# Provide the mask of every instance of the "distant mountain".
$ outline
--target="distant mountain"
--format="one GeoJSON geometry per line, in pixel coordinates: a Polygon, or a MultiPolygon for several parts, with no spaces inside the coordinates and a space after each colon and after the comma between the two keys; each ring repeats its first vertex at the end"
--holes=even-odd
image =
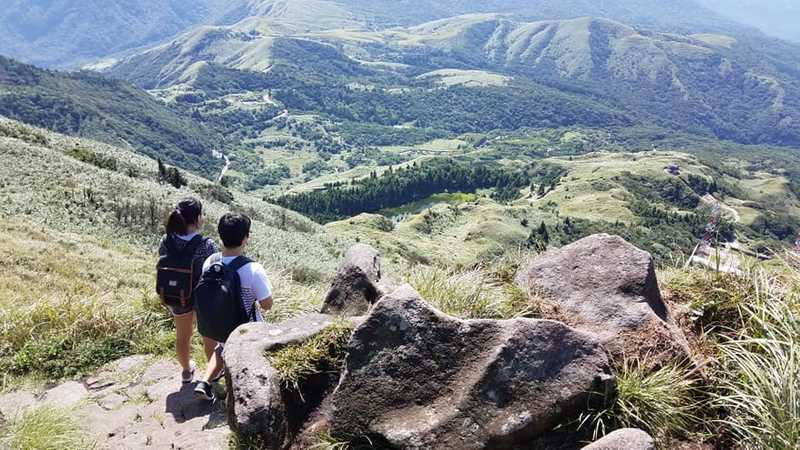
{"type": "MultiPolygon", "coordinates": [[[[183,85],[206,89],[212,70],[216,86],[223,79],[249,77],[252,83],[241,90],[277,89],[275,97],[293,107],[298,93],[318,92],[316,87],[284,82],[288,78],[328,77],[323,90],[349,89],[350,82],[381,86],[389,92],[399,84],[419,89],[418,75],[443,69],[486,70],[518,80],[531,81],[633,114],[642,121],[742,142],[800,145],[799,49],[786,43],[772,54],[756,46],[764,41],[712,33],[684,34],[652,32],[607,19],[595,18],[525,22],[500,14],[475,14],[444,19],[406,28],[395,28],[382,31],[335,30],[305,33],[285,32],[286,26],[269,19],[248,19],[232,26],[196,29],[160,46],[129,56],[104,69],[110,74],[149,89],[183,85]]],[[[358,95],[374,104],[392,104],[396,101],[379,89],[358,95]]],[[[301,107],[327,111],[325,104],[340,100],[317,98],[304,102],[301,107]]],[[[520,104],[525,93],[512,85],[494,89],[514,92],[520,104]]],[[[471,130],[453,125],[453,130],[471,130]]]]}
{"type": "Polygon", "coordinates": [[[73,67],[100,57],[139,46],[150,45],[203,22],[209,13],[204,0],[191,1],[177,0],[6,0],[0,10],[0,53],[36,65],[52,67],[73,67]]]}
{"type": "Polygon", "coordinates": [[[215,136],[204,128],[181,116],[145,92],[123,81],[110,80],[90,72],[64,73],[44,70],[9,59],[0,57],[0,115],[62,133],[90,138],[133,149],[150,156],[203,173],[214,170],[210,151],[216,141],[215,136]]]}
{"type": "Polygon", "coordinates": [[[604,17],[660,31],[699,32],[743,31],[742,27],[691,0],[671,0],[667,2],[656,0],[410,0],[194,0],[190,2],[185,0],[10,0],[0,11],[0,53],[26,62],[48,67],[73,68],[88,62],[142,47],[152,46],[197,26],[210,25],[232,25],[250,17],[268,18],[289,29],[304,31],[331,29],[380,30],[395,26],[411,26],[434,20],[471,13],[502,13],[513,14],[524,20],[566,19],[584,16],[604,17]]]}
{"type": "Polygon", "coordinates": [[[697,0],[697,2],[725,17],[758,28],[768,35],[800,43],[800,28],[798,24],[800,20],[800,3],[795,0],[697,0]]]}

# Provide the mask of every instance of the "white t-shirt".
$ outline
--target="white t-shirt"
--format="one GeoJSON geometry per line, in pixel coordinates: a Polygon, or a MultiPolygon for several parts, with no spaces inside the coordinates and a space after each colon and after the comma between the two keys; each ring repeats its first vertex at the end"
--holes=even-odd
{"type": "MultiPolygon", "coordinates": [[[[244,266],[237,271],[240,278],[241,286],[241,298],[247,312],[255,307],[256,317],[256,321],[263,321],[263,317],[261,313],[261,309],[254,304],[258,301],[264,300],[272,296],[272,287],[265,270],[261,264],[254,262],[244,266]]],[[[211,255],[205,261],[203,267],[204,272],[209,268],[215,255],[211,255]]],[[[228,265],[237,257],[223,257],[222,260],[224,265],[228,265]]]]}

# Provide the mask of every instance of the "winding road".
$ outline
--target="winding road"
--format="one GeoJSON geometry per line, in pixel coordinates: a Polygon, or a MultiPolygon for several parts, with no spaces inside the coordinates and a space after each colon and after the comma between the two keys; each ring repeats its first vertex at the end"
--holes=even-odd
{"type": "Polygon", "coordinates": [[[222,158],[225,160],[225,164],[223,168],[222,168],[219,176],[216,182],[221,184],[223,178],[228,170],[230,166],[230,161],[228,157],[228,156],[223,153],[220,153],[222,158]]]}

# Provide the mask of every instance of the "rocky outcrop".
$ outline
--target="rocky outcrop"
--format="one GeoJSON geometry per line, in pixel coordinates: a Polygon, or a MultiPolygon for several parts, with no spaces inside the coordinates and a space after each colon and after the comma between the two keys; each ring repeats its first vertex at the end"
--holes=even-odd
{"type": "Polygon", "coordinates": [[[574,417],[585,408],[592,392],[603,392],[612,382],[606,354],[596,337],[554,321],[525,319],[507,320],[462,320],[445,315],[429,306],[410,286],[405,286],[379,300],[363,324],[356,329],[350,342],[344,372],[332,399],[331,426],[333,435],[366,437],[375,444],[407,449],[469,449],[502,448],[527,441],[574,417]]]}
{"type": "Polygon", "coordinates": [[[379,252],[369,245],[363,244],[356,244],[347,252],[343,261],[338,268],[321,310],[322,314],[329,314],[355,316],[366,314],[371,306],[396,286],[384,277],[381,270],[381,260],[379,252]]]}
{"type": "Polygon", "coordinates": [[[517,275],[516,283],[537,301],[547,303],[545,310],[555,311],[555,317],[571,326],[597,334],[612,354],[642,355],[654,352],[661,353],[667,348],[670,354],[687,351],[686,341],[679,329],[672,324],[668,309],[661,297],[653,261],[650,254],[633,246],[618,236],[600,234],[587,237],[563,248],[546,252],[535,259],[517,275]]]}
{"type": "MultiPolygon", "coordinates": [[[[286,447],[311,413],[335,386],[340,374],[334,371],[322,371],[305,380],[299,391],[286,387],[267,358],[268,353],[288,346],[301,344],[334,324],[335,317],[321,314],[312,314],[273,325],[261,322],[245,324],[236,329],[226,344],[223,355],[226,365],[226,385],[229,389],[227,397],[229,426],[242,437],[256,439],[264,443],[267,449],[280,449],[286,447]]],[[[360,323],[357,319],[352,319],[354,324],[360,323]]]]}
{"type": "Polygon", "coordinates": [[[595,442],[583,448],[582,450],[656,450],[655,443],[652,437],[642,430],[636,429],[629,428],[617,430],[609,434],[595,442]]]}

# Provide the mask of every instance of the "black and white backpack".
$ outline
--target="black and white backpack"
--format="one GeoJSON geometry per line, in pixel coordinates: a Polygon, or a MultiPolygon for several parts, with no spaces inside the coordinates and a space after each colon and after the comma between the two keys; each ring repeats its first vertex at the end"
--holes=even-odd
{"type": "Polygon", "coordinates": [[[255,320],[255,302],[249,312],[247,311],[241,297],[241,281],[238,273],[239,269],[251,263],[250,259],[240,256],[235,259],[228,265],[224,264],[220,253],[213,255],[210,266],[203,272],[195,291],[195,311],[197,315],[198,330],[201,335],[219,342],[224,343],[235,329],[242,324],[255,320]]]}

